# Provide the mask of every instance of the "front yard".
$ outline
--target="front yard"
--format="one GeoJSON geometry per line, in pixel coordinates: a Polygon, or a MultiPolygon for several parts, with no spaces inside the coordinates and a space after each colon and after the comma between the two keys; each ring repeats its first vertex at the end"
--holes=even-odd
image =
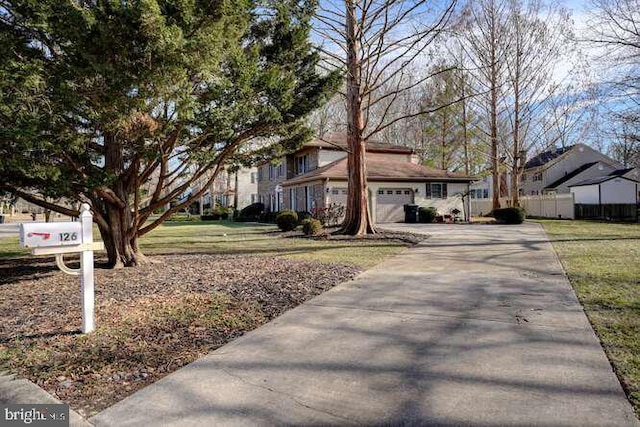
{"type": "Polygon", "coordinates": [[[352,277],[359,272],[402,250],[407,245],[398,241],[349,241],[317,240],[287,236],[270,226],[228,223],[166,223],[141,241],[143,250],[154,262],[144,266],[119,270],[96,269],[96,318],[98,330],[86,336],[77,333],[81,322],[78,278],[59,272],[51,260],[17,256],[25,253],[17,244],[17,239],[0,239],[0,368],[30,379],[87,417],[246,332],[259,326],[310,298],[352,277]]]}
{"type": "Polygon", "coordinates": [[[569,277],[570,281],[614,368],[637,413],[640,414],[640,224],[620,224],[578,221],[550,221],[539,221],[544,227],[558,254],[569,277]]]}

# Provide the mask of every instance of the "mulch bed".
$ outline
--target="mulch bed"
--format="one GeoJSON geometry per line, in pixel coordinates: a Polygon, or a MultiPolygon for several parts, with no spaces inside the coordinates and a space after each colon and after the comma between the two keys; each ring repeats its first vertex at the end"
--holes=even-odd
{"type": "Polygon", "coordinates": [[[379,230],[374,234],[369,234],[361,236],[356,236],[341,234],[339,233],[340,227],[333,227],[329,228],[324,228],[321,233],[316,235],[306,236],[299,230],[283,233],[278,231],[282,237],[293,238],[308,238],[318,240],[353,241],[368,241],[391,242],[413,245],[417,244],[429,238],[429,235],[406,232],[379,230]]]}
{"type": "Polygon", "coordinates": [[[29,260],[1,261],[0,266],[0,367],[32,380],[85,416],[90,416],[141,388],[237,337],[267,322],[287,310],[356,275],[360,271],[355,267],[266,257],[218,255],[153,256],[149,265],[118,270],[96,269],[96,331],[88,335],[80,335],[81,316],[79,279],[59,272],[51,260],[29,260]]]}

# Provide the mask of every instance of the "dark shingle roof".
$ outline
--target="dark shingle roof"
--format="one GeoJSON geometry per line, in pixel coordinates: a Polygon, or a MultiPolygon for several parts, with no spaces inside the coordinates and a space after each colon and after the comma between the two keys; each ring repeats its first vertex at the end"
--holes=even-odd
{"type": "Polygon", "coordinates": [[[628,168],[624,169],[619,169],[614,171],[609,174],[609,176],[620,176],[624,175],[629,172],[633,170],[635,168],[628,168]]]}
{"type": "MultiPolygon", "coordinates": [[[[446,180],[464,182],[472,182],[475,178],[456,173],[399,160],[391,159],[387,156],[372,154],[367,155],[366,159],[368,180],[377,181],[409,181],[416,180],[420,181],[429,180],[446,180]]],[[[330,178],[335,179],[347,179],[348,175],[347,170],[347,158],[343,158],[309,172],[303,175],[298,176],[284,182],[283,185],[291,185],[314,180],[330,178]]]]}
{"type": "MultiPolygon", "coordinates": [[[[320,138],[316,138],[304,145],[307,147],[318,147],[346,151],[348,147],[347,142],[347,137],[346,133],[330,133],[320,138]]],[[[366,148],[368,152],[385,152],[403,154],[413,154],[413,149],[407,146],[390,144],[374,140],[369,140],[366,144],[366,148]]]]}
{"type": "Polygon", "coordinates": [[[569,151],[575,147],[575,144],[570,146],[557,148],[540,153],[526,162],[524,169],[528,169],[536,167],[541,166],[569,151]]]}
{"type": "Polygon", "coordinates": [[[554,189],[573,178],[598,163],[599,162],[590,162],[592,163],[587,163],[578,168],[559,179],[545,187],[545,189],[554,189]]]}
{"type": "Polygon", "coordinates": [[[616,176],[606,175],[608,176],[603,176],[587,179],[571,185],[569,187],[583,186],[590,185],[599,184],[617,178],[640,183],[640,181],[620,176],[616,176]]]}

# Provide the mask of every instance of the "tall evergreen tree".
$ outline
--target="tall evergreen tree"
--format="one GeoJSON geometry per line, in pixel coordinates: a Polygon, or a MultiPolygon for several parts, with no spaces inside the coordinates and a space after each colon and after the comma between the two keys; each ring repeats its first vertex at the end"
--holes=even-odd
{"type": "Polygon", "coordinates": [[[318,57],[309,41],[309,21],[314,5],[310,0],[257,0],[1,0],[0,9],[0,189],[62,214],[76,215],[79,202],[90,203],[112,266],[137,265],[146,261],[138,246],[138,238],[156,227],[170,215],[200,197],[228,161],[242,152],[246,156],[250,141],[260,138],[278,141],[276,148],[303,143],[312,134],[304,125],[305,117],[331,94],[338,80],[335,74],[320,75],[316,72],[318,57]],[[153,221],[151,213],[177,199],[181,200],[153,221]],[[46,202],[58,198],[67,200],[63,205],[46,202]],[[195,182],[200,183],[199,190],[189,192],[195,182]]]}

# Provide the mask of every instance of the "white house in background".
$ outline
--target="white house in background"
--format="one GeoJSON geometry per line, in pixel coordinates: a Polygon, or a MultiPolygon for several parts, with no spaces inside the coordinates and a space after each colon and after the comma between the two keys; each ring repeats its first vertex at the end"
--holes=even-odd
{"type": "Polygon", "coordinates": [[[520,194],[524,196],[554,193],[560,194],[569,193],[569,186],[588,179],[607,175],[622,169],[622,165],[618,162],[599,152],[583,144],[577,144],[567,147],[556,148],[540,153],[525,163],[520,185],[520,194]]]}
{"type": "Polygon", "coordinates": [[[596,205],[604,205],[611,204],[640,205],[640,181],[625,176],[615,175],[608,175],[589,179],[570,185],[570,191],[574,196],[575,204],[596,205]]]}

